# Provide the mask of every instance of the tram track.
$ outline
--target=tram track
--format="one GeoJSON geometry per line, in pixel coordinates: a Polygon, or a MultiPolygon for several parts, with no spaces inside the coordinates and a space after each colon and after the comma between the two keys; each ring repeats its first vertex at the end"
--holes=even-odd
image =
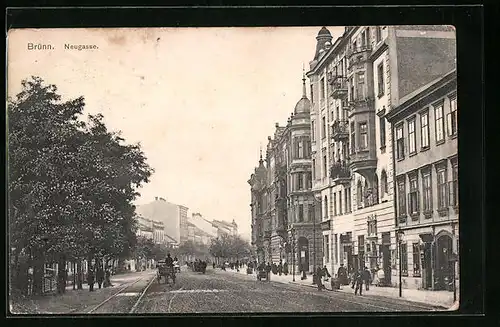
{"type": "MultiPolygon", "coordinates": [[[[120,297],[120,295],[127,295],[131,294],[134,299],[133,305],[128,309],[129,306],[127,301],[127,309],[125,310],[121,309],[120,311],[124,313],[134,313],[137,308],[142,300],[147,291],[155,279],[154,276],[148,275],[146,276],[142,276],[130,283],[121,288],[116,292],[94,307],[86,312],[88,314],[109,313],[102,310],[108,305],[113,306],[112,302],[120,297]],[[149,280],[144,288],[140,287],[140,291],[135,290],[131,293],[126,292],[138,287],[137,284],[144,280],[149,280]],[[136,292],[139,295],[135,295],[136,292]]],[[[118,305],[115,302],[114,305],[118,305]]],[[[110,310],[113,312],[116,310],[110,310]]]]}

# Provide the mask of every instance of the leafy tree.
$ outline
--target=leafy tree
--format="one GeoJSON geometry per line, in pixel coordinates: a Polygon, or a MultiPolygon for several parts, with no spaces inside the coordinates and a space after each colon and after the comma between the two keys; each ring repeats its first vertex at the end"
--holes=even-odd
{"type": "Polygon", "coordinates": [[[9,231],[11,247],[15,249],[13,254],[16,258],[21,253],[27,253],[34,268],[34,293],[40,293],[43,274],[43,261],[58,261],[62,270],[66,261],[107,257],[125,257],[131,253],[135,245],[135,209],[131,202],[138,196],[137,189],[143,183],[148,182],[153,171],[148,165],[139,145],[127,145],[118,133],[106,130],[102,115],[89,116],[86,124],[81,118],[85,104],[83,96],[63,103],[55,85],[46,85],[41,78],[35,77],[22,82],[23,89],[15,98],[8,101],[8,155],[9,231]]]}

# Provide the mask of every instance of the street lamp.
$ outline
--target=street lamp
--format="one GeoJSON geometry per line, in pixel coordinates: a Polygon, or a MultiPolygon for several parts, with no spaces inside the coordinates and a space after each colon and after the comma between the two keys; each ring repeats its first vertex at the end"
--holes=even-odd
{"type": "Polygon", "coordinates": [[[317,216],[316,218],[318,211],[319,211],[319,215],[321,218],[321,194],[319,194],[319,196],[314,195],[313,199],[314,199],[315,203],[314,206],[315,208],[315,213],[313,217],[313,282],[312,280],[313,285],[316,284],[315,272],[316,268],[316,222],[317,216]],[[319,204],[318,208],[320,209],[318,210],[316,208],[316,204],[319,204]]]}
{"type": "Polygon", "coordinates": [[[295,240],[294,229],[292,226],[291,231],[291,243],[292,261],[292,281],[295,282],[295,240]]]}
{"type": "Polygon", "coordinates": [[[455,268],[455,264],[458,260],[458,257],[456,253],[453,253],[450,255],[449,262],[451,262],[453,266],[452,270],[453,286],[453,299],[455,303],[457,299],[456,288],[456,280],[455,275],[456,273],[455,268]]]}
{"type": "Polygon", "coordinates": [[[400,230],[397,233],[398,238],[398,242],[399,260],[399,297],[402,297],[402,237],[404,236],[404,232],[400,230]]]}

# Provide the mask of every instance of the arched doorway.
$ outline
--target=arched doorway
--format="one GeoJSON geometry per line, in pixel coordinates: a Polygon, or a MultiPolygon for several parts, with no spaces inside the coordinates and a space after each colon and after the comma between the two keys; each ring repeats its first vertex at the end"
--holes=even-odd
{"type": "Polygon", "coordinates": [[[308,239],[302,236],[303,237],[299,237],[298,242],[298,248],[299,266],[299,270],[301,271],[305,270],[307,273],[309,270],[309,243],[308,239]]]}
{"type": "Polygon", "coordinates": [[[452,237],[447,234],[443,234],[437,238],[435,243],[436,253],[435,278],[435,290],[442,290],[447,289],[452,280],[453,276],[453,263],[449,261],[453,252],[453,246],[452,237]]]}

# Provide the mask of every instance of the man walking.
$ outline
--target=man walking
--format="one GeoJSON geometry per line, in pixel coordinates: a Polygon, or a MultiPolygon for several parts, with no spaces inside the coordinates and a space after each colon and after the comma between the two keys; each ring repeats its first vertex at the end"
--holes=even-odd
{"type": "Polygon", "coordinates": [[[353,278],[355,285],[355,295],[357,295],[359,289],[359,295],[362,295],[363,283],[363,276],[361,268],[360,270],[354,272],[353,274],[353,278]]]}
{"type": "Polygon", "coordinates": [[[89,291],[92,292],[94,289],[95,279],[94,272],[92,267],[89,267],[87,277],[87,279],[89,287],[89,291]]]}
{"type": "Polygon", "coordinates": [[[369,285],[371,281],[371,274],[368,268],[365,265],[363,272],[362,271],[363,276],[363,280],[365,284],[366,290],[367,292],[369,289],[369,285]]]}
{"type": "Polygon", "coordinates": [[[104,272],[101,266],[99,266],[96,273],[96,277],[98,285],[98,288],[101,289],[104,279],[104,272]]]}

